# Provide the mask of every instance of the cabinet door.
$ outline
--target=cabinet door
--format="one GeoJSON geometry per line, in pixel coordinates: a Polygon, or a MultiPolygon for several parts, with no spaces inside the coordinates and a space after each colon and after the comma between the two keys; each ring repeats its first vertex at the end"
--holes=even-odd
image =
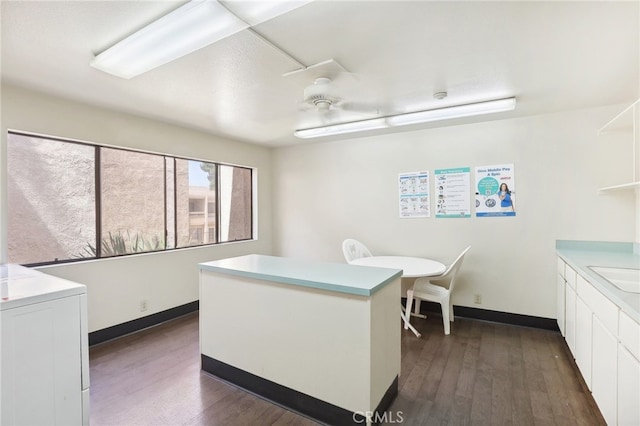
{"type": "Polygon", "coordinates": [[[557,276],[557,306],[556,310],[557,318],[557,323],[560,330],[562,336],[565,336],[565,288],[566,284],[564,278],[559,273],[557,276]]]}
{"type": "Polygon", "coordinates": [[[562,258],[558,257],[557,258],[557,271],[560,276],[564,279],[566,275],[565,276],[565,272],[566,264],[562,258]]]}
{"type": "Polygon", "coordinates": [[[640,359],[640,325],[632,319],[624,312],[620,310],[619,317],[619,329],[618,334],[619,340],[631,353],[636,359],[640,359]]]}
{"type": "Polygon", "coordinates": [[[617,369],[618,353],[618,345],[617,338],[611,334],[598,318],[597,316],[593,316],[593,344],[592,367],[592,394],[607,424],[612,425],[617,424],[617,386],[618,373],[617,369]]]}
{"type": "Polygon", "coordinates": [[[565,273],[565,279],[570,287],[576,290],[577,282],[576,284],[577,278],[577,273],[574,269],[567,265],[566,264],[565,273]]]}
{"type": "Polygon", "coordinates": [[[617,335],[618,331],[618,325],[619,311],[618,307],[599,291],[589,282],[581,276],[578,276],[577,281],[577,294],[584,302],[603,325],[605,325],[612,334],[617,335]]]}
{"type": "Polygon", "coordinates": [[[575,342],[575,359],[581,373],[589,389],[592,389],[591,381],[592,359],[592,321],[593,315],[591,311],[578,295],[576,302],[575,342]]]}
{"type": "Polygon", "coordinates": [[[623,346],[619,344],[618,351],[618,424],[623,425],[640,425],[640,389],[640,362],[623,346]]]}
{"type": "Polygon", "coordinates": [[[565,337],[567,344],[575,358],[575,337],[576,327],[575,323],[576,319],[576,294],[574,289],[567,285],[565,289],[565,337]]]}
{"type": "Polygon", "coordinates": [[[2,371],[1,396],[2,408],[0,424],[13,425],[35,424],[40,425],[82,425],[80,317],[78,297],[74,296],[7,310],[1,312],[1,347],[0,366],[2,371]]]}

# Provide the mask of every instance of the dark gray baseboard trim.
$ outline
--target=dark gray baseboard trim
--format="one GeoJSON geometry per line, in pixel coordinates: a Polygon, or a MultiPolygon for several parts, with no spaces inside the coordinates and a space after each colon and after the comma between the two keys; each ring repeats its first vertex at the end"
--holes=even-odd
{"type": "Polygon", "coordinates": [[[160,312],[130,321],[110,327],[89,333],[89,346],[94,345],[144,329],[179,317],[189,313],[194,312],[199,310],[199,301],[195,301],[187,304],[176,307],[160,312]]]}
{"type": "MultiPolygon", "coordinates": [[[[89,333],[89,346],[94,345],[144,329],[179,317],[199,310],[199,300],[183,305],[117,325],[89,333]]],[[[473,319],[550,330],[560,332],[555,319],[539,317],[460,306],[454,306],[455,316],[473,319]]],[[[426,313],[441,313],[439,304],[425,301],[421,303],[421,312],[426,313]]]]}
{"type": "MultiPolygon", "coordinates": [[[[499,323],[522,326],[550,330],[559,332],[560,331],[555,318],[547,318],[511,313],[481,309],[477,308],[454,305],[454,313],[456,317],[466,318],[499,323]]],[[[439,304],[434,302],[423,301],[420,309],[422,313],[441,313],[441,308],[439,304]]],[[[403,305],[406,303],[403,298],[403,305]]]]}
{"type": "MultiPolygon", "coordinates": [[[[366,423],[365,417],[360,413],[353,412],[263,378],[202,354],[201,355],[202,369],[226,382],[234,385],[280,406],[327,425],[361,425],[366,423]]],[[[373,420],[383,418],[383,412],[387,410],[397,395],[398,391],[398,376],[394,380],[387,390],[373,414],[373,420]]],[[[341,386],[337,382],[335,386],[341,386]]]]}

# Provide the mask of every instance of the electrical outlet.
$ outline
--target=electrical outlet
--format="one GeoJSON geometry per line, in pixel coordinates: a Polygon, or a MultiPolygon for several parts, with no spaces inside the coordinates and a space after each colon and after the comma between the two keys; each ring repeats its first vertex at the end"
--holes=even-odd
{"type": "Polygon", "coordinates": [[[481,295],[479,294],[475,294],[474,297],[474,302],[475,304],[479,304],[483,303],[481,301],[481,295]]]}
{"type": "Polygon", "coordinates": [[[140,301],[140,311],[143,312],[147,311],[148,309],[148,302],[147,300],[144,300],[140,301]]]}

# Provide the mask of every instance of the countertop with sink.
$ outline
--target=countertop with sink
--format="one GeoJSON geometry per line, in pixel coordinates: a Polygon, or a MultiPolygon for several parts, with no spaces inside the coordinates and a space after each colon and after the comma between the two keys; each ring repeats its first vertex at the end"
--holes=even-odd
{"type": "Polygon", "coordinates": [[[634,253],[634,243],[575,241],[558,240],[556,244],[556,250],[559,256],[580,275],[587,279],[592,285],[617,305],[635,321],[640,322],[640,293],[627,291],[623,291],[595,270],[605,274],[609,272],[630,272],[631,279],[635,279],[632,271],[619,271],[603,268],[612,268],[628,270],[640,270],[640,255],[637,248],[634,253]],[[594,271],[591,267],[597,267],[594,271]]]}

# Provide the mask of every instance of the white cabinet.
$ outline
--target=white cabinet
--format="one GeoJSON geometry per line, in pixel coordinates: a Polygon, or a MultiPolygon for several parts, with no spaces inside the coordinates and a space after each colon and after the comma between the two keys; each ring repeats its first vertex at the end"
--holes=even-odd
{"type": "Polygon", "coordinates": [[[618,424],[617,421],[617,356],[618,344],[617,339],[604,325],[597,316],[593,316],[593,348],[592,371],[592,383],[591,388],[592,394],[607,424],[612,425],[618,424]]]}
{"type": "Polygon", "coordinates": [[[618,307],[605,296],[592,286],[587,280],[580,276],[578,276],[578,295],[587,305],[594,314],[611,332],[617,335],[618,331],[618,321],[619,311],[618,307]]]}
{"type": "Polygon", "coordinates": [[[593,313],[580,297],[576,298],[576,318],[575,322],[576,326],[575,339],[575,350],[574,354],[576,363],[588,387],[591,388],[592,351],[592,347],[593,313]]]}
{"type": "Polygon", "coordinates": [[[557,284],[556,288],[557,292],[557,304],[556,308],[557,318],[557,323],[562,336],[565,336],[565,289],[566,283],[563,276],[557,274],[557,284]]]}
{"type": "Polygon", "coordinates": [[[618,381],[617,386],[618,408],[618,424],[623,425],[640,425],[640,362],[623,345],[619,345],[618,350],[618,370],[617,375],[618,381]]]}
{"type": "Polygon", "coordinates": [[[609,425],[640,426],[640,325],[635,321],[582,276],[567,264],[561,264],[562,259],[558,258],[558,298],[561,294],[561,287],[564,283],[564,305],[557,303],[559,324],[564,308],[564,319],[565,339],[576,361],[576,364],[604,418],[609,425]],[[563,268],[565,272],[564,280],[560,275],[563,268]]]}
{"type": "Polygon", "coordinates": [[[624,312],[620,310],[619,321],[619,332],[618,332],[620,341],[631,353],[636,359],[640,359],[640,325],[632,319],[624,312]]]}
{"type": "Polygon", "coordinates": [[[77,425],[88,424],[89,417],[88,408],[88,340],[86,322],[86,286],[60,279],[15,265],[0,265],[0,284],[2,288],[2,296],[0,304],[0,329],[1,333],[0,350],[0,425],[77,425]]]}
{"type": "MultiPolygon", "coordinates": [[[[595,328],[596,323],[609,330],[610,335],[616,336],[618,328],[618,308],[579,274],[576,279],[576,290],[575,350],[574,354],[576,362],[588,387],[593,390],[592,377],[596,375],[596,370],[601,371],[600,366],[595,364],[595,349],[605,342],[596,342],[596,333],[598,332],[595,328]]],[[[615,367],[615,357],[616,345],[613,345],[614,360],[613,364],[615,367]]]]}
{"type": "Polygon", "coordinates": [[[620,311],[619,324],[618,367],[617,377],[618,379],[617,387],[618,403],[618,424],[623,425],[640,425],[640,325],[622,311],[620,311]]]}
{"type": "Polygon", "coordinates": [[[556,289],[556,311],[557,323],[560,330],[562,336],[565,336],[565,289],[566,283],[565,276],[566,264],[562,259],[558,257],[557,260],[557,274],[556,278],[557,282],[556,289]]]}
{"type": "Polygon", "coordinates": [[[576,349],[575,345],[576,339],[576,293],[571,287],[567,285],[566,288],[565,322],[565,338],[568,346],[575,358],[576,349]]]}
{"type": "Polygon", "coordinates": [[[572,353],[575,358],[576,326],[576,273],[572,268],[567,265],[566,268],[565,303],[564,310],[565,308],[565,339],[572,353]]]}

